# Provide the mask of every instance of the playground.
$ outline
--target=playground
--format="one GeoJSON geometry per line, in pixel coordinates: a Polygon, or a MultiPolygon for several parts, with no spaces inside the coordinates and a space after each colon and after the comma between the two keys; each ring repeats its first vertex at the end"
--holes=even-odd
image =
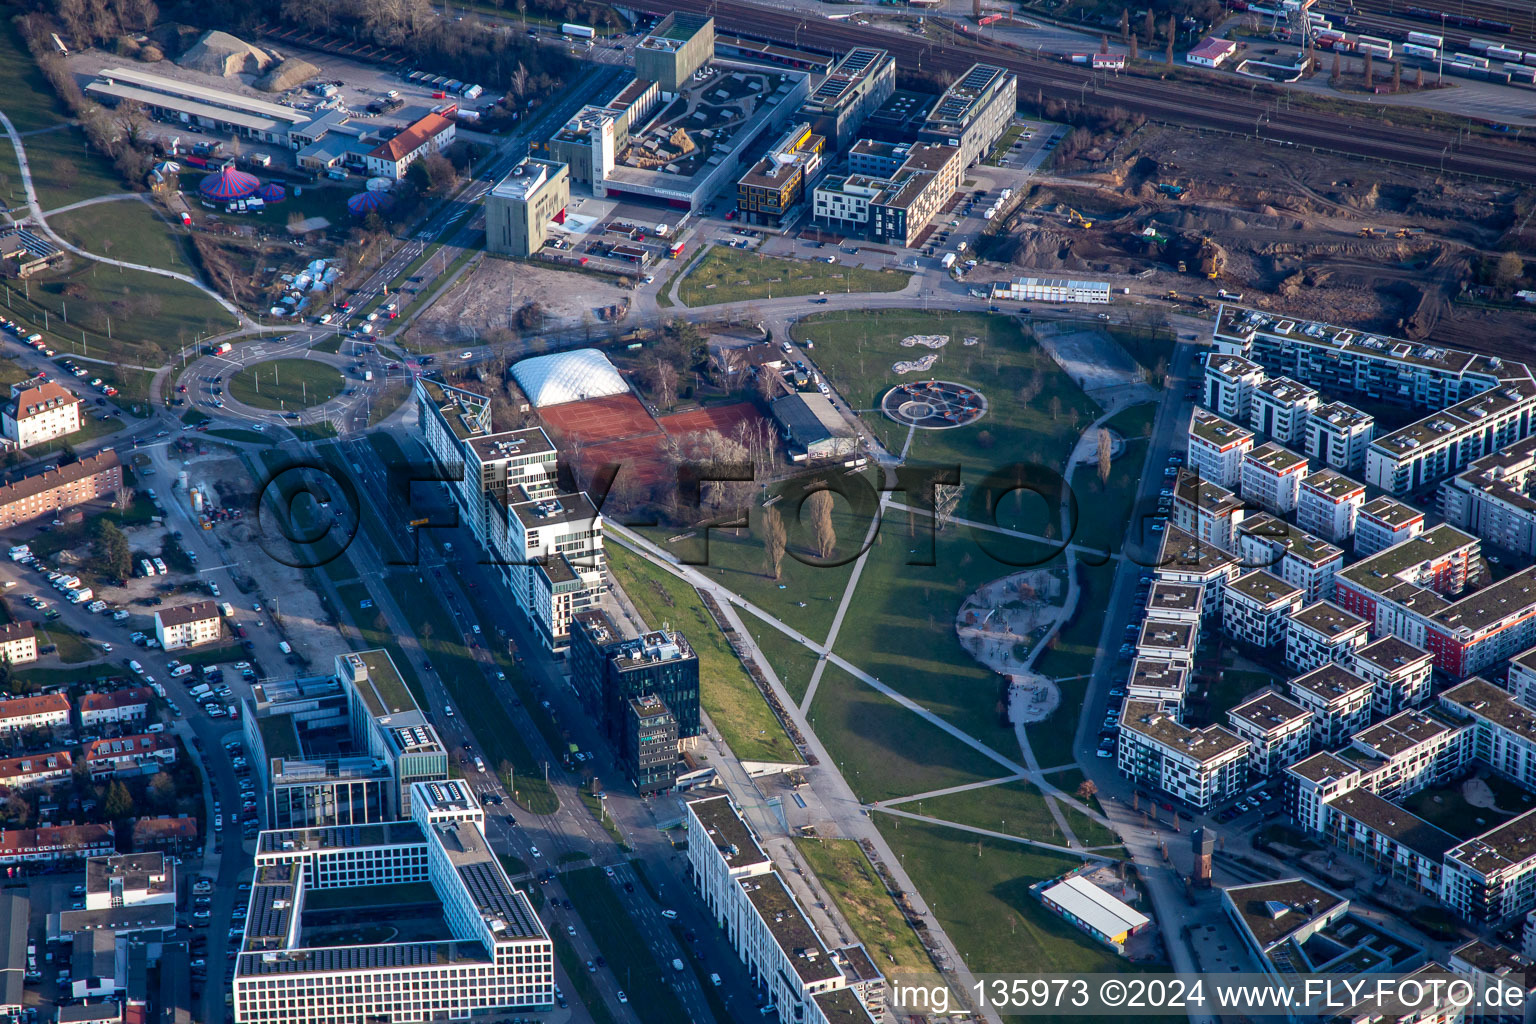
{"type": "Polygon", "coordinates": [[[1062,612],[1067,589],[1061,567],[1029,569],[993,580],[976,589],[962,603],[954,624],[960,644],[978,663],[1009,679],[1009,719],[1015,723],[1032,723],[1046,720],[1060,703],[1060,691],[1052,681],[1027,669],[1036,643],[1048,635],[1062,612]]]}
{"type": "Polygon", "coordinates": [[[987,402],[984,396],[974,388],[951,381],[928,380],[897,385],[887,392],[880,405],[887,417],[899,423],[922,429],[950,429],[974,423],[986,413],[987,402]]]}

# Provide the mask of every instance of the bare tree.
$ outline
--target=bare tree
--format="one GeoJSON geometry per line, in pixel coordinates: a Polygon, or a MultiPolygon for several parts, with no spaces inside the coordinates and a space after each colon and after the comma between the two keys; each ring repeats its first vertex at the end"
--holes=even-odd
{"type": "Polygon", "coordinates": [[[942,533],[953,519],[955,511],[958,506],[962,490],[961,484],[934,484],[933,497],[933,512],[937,530],[942,533]]]}
{"type": "Polygon", "coordinates": [[[1097,456],[1098,474],[1102,485],[1107,483],[1110,475],[1112,456],[1112,438],[1110,433],[1107,429],[1099,428],[1097,439],[1097,456]]]}
{"type": "Polygon", "coordinates": [[[770,507],[763,511],[761,526],[761,534],[765,552],[765,567],[773,580],[778,580],[781,575],[781,566],[787,543],[787,536],[781,515],[776,508],[770,507]]]}
{"type": "Polygon", "coordinates": [[[818,555],[824,559],[831,557],[836,547],[836,536],[832,518],[832,513],[834,501],[831,492],[826,490],[819,490],[812,493],[807,500],[816,536],[818,555]]]}
{"type": "Polygon", "coordinates": [[[1053,395],[1048,403],[1048,407],[1053,420],[1057,420],[1062,410],[1062,403],[1060,397],[1053,395]]]}

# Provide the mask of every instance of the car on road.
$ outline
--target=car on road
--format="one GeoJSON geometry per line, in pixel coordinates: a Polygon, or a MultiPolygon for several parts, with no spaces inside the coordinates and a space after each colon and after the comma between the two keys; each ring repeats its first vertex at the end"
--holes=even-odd
{"type": "Polygon", "coordinates": [[[530,846],[530,853],[533,858],[538,859],[543,856],[537,846],[530,846]]]}
{"type": "Polygon", "coordinates": [[[623,990],[619,990],[616,995],[618,1000],[621,1004],[627,1004],[628,1000],[626,994],[623,990]]]}

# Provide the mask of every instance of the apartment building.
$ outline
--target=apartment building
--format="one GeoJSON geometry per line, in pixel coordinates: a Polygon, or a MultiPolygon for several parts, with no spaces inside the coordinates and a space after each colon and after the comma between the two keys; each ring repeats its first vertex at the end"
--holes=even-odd
{"type": "Polygon", "coordinates": [[[34,623],[29,620],[0,624],[0,659],[11,665],[19,665],[36,661],[38,657],[38,645],[36,640],[34,623]]]}
{"type": "MultiPolygon", "coordinates": [[[[1471,981],[1478,1001],[1486,1006],[1496,1007],[1507,1001],[1496,994],[1519,988],[1529,1001],[1531,994],[1528,978],[1536,966],[1535,960],[1512,949],[1475,938],[1451,951],[1447,964],[1452,972],[1471,981]]],[[[1505,1007],[1503,1014],[1493,1011],[1483,1015],[1488,1024],[1523,1024],[1525,1015],[1523,1007],[1505,1007]]]]}
{"type": "Polygon", "coordinates": [[[896,84],[896,62],[886,50],[870,47],[854,47],[842,56],[801,105],[797,118],[808,123],[808,129],[827,141],[833,150],[847,150],[866,120],[893,95],[896,84]]]}
{"type": "Polygon", "coordinates": [[[1200,812],[1218,802],[1241,794],[1247,782],[1249,746],[1246,740],[1216,724],[1202,729],[1187,728],[1159,705],[1149,701],[1126,700],[1117,748],[1117,766],[1122,775],[1175,797],[1200,812]]]}
{"type": "Polygon", "coordinates": [[[1249,422],[1256,431],[1269,437],[1278,444],[1295,448],[1301,448],[1306,442],[1306,425],[1312,414],[1322,403],[1317,391],[1287,377],[1268,377],[1251,390],[1249,422]]]}
{"type": "Polygon", "coordinates": [[[1342,755],[1362,767],[1361,784],[1386,800],[1400,800],[1420,790],[1447,782],[1463,771],[1474,755],[1474,730],[1471,724],[1453,717],[1436,707],[1404,711],[1356,733],[1342,755]]]}
{"type": "Polygon", "coordinates": [[[83,730],[94,730],[105,724],[147,720],[154,693],[147,687],[138,686],[119,689],[101,693],[88,693],[80,696],[78,704],[79,721],[83,730]]]}
{"type": "Polygon", "coordinates": [[[1244,567],[1261,567],[1302,589],[1308,603],[1333,597],[1335,575],[1343,566],[1344,554],[1342,549],[1266,513],[1246,517],[1237,532],[1239,558],[1244,567]]]}
{"type": "Polygon", "coordinates": [[[1325,840],[1347,853],[1359,857],[1379,873],[1410,886],[1416,891],[1439,896],[1442,890],[1445,857],[1460,842],[1441,828],[1364,788],[1356,788],[1323,801],[1324,821],[1318,831],[1325,840]]]}
{"type": "Polygon", "coordinates": [[[1174,525],[1206,543],[1228,551],[1236,551],[1235,530],[1242,522],[1247,504],[1231,491],[1217,484],[1204,480],[1195,472],[1181,469],[1175,484],[1171,520],[1174,525]]]}
{"type": "Polygon", "coordinates": [[[367,153],[364,160],[369,175],[397,180],[403,178],[409,166],[419,159],[434,152],[440,152],[452,144],[456,136],[456,125],[454,121],[437,113],[428,113],[367,153]]]}
{"type": "Polygon", "coordinates": [[[1232,733],[1247,741],[1249,748],[1248,766],[1251,772],[1267,777],[1273,776],[1309,752],[1311,736],[1311,712],[1287,699],[1274,690],[1266,688],[1252,695],[1227,713],[1228,725],[1232,733]]]}
{"type": "Polygon", "coordinates": [[[115,776],[152,775],[169,765],[174,764],[177,758],[177,745],[163,733],[130,735],[105,738],[88,741],[83,748],[81,760],[93,779],[115,776]]]}
{"type": "Polygon", "coordinates": [[[1285,643],[1288,619],[1303,607],[1304,593],[1301,589],[1264,570],[1254,570],[1228,582],[1224,590],[1221,622],[1223,631],[1235,640],[1263,649],[1277,647],[1285,643]]]}
{"type": "Polygon", "coordinates": [[[122,468],[116,452],[109,448],[80,460],[20,478],[0,486],[0,528],[13,527],[45,517],[54,517],[63,511],[94,500],[115,497],[123,488],[122,468]]]}
{"type": "Polygon", "coordinates": [[[1364,619],[1350,613],[1327,601],[1320,601],[1308,605],[1293,613],[1285,623],[1284,654],[1286,664],[1294,672],[1307,673],[1329,663],[1353,664],[1355,654],[1368,642],[1368,624],[1364,619]]]}
{"type": "Polygon", "coordinates": [[[1374,439],[1366,450],[1366,482],[1393,494],[1405,494],[1467,468],[1472,462],[1531,436],[1536,429],[1536,381],[1529,380],[1486,391],[1447,407],[1419,421],[1374,439]]]}
{"type": "Polygon", "coordinates": [[[1425,529],[1423,513],[1417,509],[1387,496],[1380,496],[1365,503],[1358,512],[1355,529],[1354,552],[1357,557],[1363,558],[1419,536],[1425,529]]]}
{"type": "Polygon", "coordinates": [[[1349,474],[1363,473],[1367,448],[1375,436],[1375,418],[1344,402],[1333,402],[1315,409],[1307,419],[1302,450],[1312,462],[1349,474]]]}
{"type": "Polygon", "coordinates": [[[1138,659],[1133,660],[1125,687],[1127,700],[1139,700],[1157,704],[1177,719],[1181,719],[1181,711],[1191,674],[1189,670],[1169,662],[1157,660],[1138,659]]]}
{"type": "Polygon", "coordinates": [[[1135,657],[1150,662],[1162,662],[1187,670],[1192,669],[1199,633],[1199,626],[1185,621],[1160,619],[1150,616],[1144,620],[1135,648],[1135,657]]]}
{"type": "Polygon", "coordinates": [[[1203,543],[1189,533],[1170,525],[1165,531],[1154,572],[1158,581],[1202,587],[1204,617],[1218,616],[1222,613],[1224,587],[1228,581],[1237,577],[1240,571],[1237,558],[1209,544],[1203,543]]]}
{"type": "Polygon", "coordinates": [[[1350,667],[1354,673],[1372,684],[1372,707],[1375,714],[1385,717],[1406,709],[1423,705],[1430,698],[1433,658],[1429,652],[1416,647],[1395,636],[1388,635],[1360,647],[1354,652],[1350,667]]]}
{"type": "Polygon", "coordinates": [[[0,734],[39,729],[62,729],[70,725],[71,705],[67,697],[60,693],[48,693],[33,696],[11,697],[0,701],[0,734]]]}
{"type": "Polygon", "coordinates": [[[899,167],[887,175],[829,174],[813,190],[813,215],[816,222],[836,230],[903,247],[912,247],[958,189],[965,168],[960,147],[922,142],[894,146],[900,157],[899,167]]]}
{"type": "Polygon", "coordinates": [[[0,412],[0,426],[6,438],[18,448],[25,449],[78,431],[82,425],[82,400],[54,380],[37,384],[36,379],[11,385],[9,400],[0,412]]]}
{"type": "Polygon", "coordinates": [[[970,167],[987,155],[1011,122],[1017,111],[1017,77],[1002,67],[978,63],[973,65],[946,89],[918,129],[918,141],[959,147],[962,170],[970,167]]]}
{"type": "Polygon", "coordinates": [[[715,921],[726,944],[745,965],[764,1006],[763,1017],[781,1024],[873,1024],[872,1005],[883,1018],[884,981],[862,946],[835,947],[825,941],[765,855],[759,841],[727,796],[688,801],[686,822],[691,873],[707,911],[715,921]]]}
{"type": "Polygon", "coordinates": [[[1475,924],[1495,926],[1536,907],[1536,810],[1530,810],[1456,847],[1446,854],[1441,899],[1446,906],[1475,924]]]}
{"type": "Polygon", "coordinates": [[[1515,698],[1528,706],[1536,708],[1536,648],[1532,648],[1511,658],[1508,666],[1507,687],[1509,691],[1515,698]]]}
{"type": "Polygon", "coordinates": [[[246,922],[232,981],[232,1009],[236,1024],[281,1024],[299,1019],[354,1024],[381,1019],[462,1019],[478,1015],[550,1009],[554,1004],[553,943],[525,893],[511,883],[484,835],[483,815],[467,783],[414,783],[411,820],[352,828],[263,832],[259,838],[246,922]],[[309,891],[424,881],[433,885],[446,938],[307,946],[300,921],[309,891]]]}
{"type": "Polygon", "coordinates": [[[1536,438],[1530,438],[1472,462],[1467,470],[1442,483],[1438,491],[1440,512],[1447,522],[1476,535],[1486,542],[1523,555],[1536,554],[1536,499],[1532,493],[1536,483],[1536,438]]]}
{"type": "Polygon", "coordinates": [[[1424,533],[1362,558],[1335,575],[1336,600],[1341,606],[1372,621],[1372,630],[1376,635],[1392,634],[1425,649],[1423,622],[1464,590],[1469,572],[1479,559],[1480,543],[1477,538],[1443,523],[1424,533]]]}
{"type": "Polygon", "coordinates": [[[1308,475],[1308,463],[1305,457],[1271,441],[1254,448],[1245,455],[1240,465],[1240,492],[1244,499],[1276,515],[1288,514],[1296,509],[1302,480],[1308,475]]]}
{"type": "Polygon", "coordinates": [[[1188,622],[1196,625],[1201,621],[1204,611],[1204,595],[1202,586],[1157,581],[1150,586],[1146,606],[1148,614],[1163,620],[1188,622]]]}
{"type": "Polygon", "coordinates": [[[1240,486],[1242,462],[1254,446],[1254,433],[1247,428],[1200,409],[1195,409],[1188,433],[1188,465],[1201,479],[1230,490],[1240,486]]]}
{"type": "Polygon", "coordinates": [[[1296,523],[1300,529],[1340,546],[1347,544],[1353,536],[1359,511],[1365,502],[1365,486],[1331,469],[1323,469],[1309,475],[1301,484],[1299,492],[1296,523]]]}
{"type": "Polygon", "coordinates": [[[216,602],[210,600],[169,608],[160,608],[155,611],[155,636],[165,650],[169,651],[216,642],[221,638],[221,628],[222,620],[216,602]]]}
{"type": "Polygon", "coordinates": [[[1354,672],[1350,666],[1330,662],[1289,680],[1286,685],[1293,700],[1312,714],[1310,725],[1314,747],[1335,748],[1368,725],[1371,719],[1374,684],[1354,672]]]}
{"type": "Polygon", "coordinates": [[[116,842],[114,828],[111,824],[88,824],[82,825],[48,826],[31,829],[8,829],[0,834],[0,866],[73,861],[92,856],[107,855],[115,852],[116,842]]]}
{"type": "Polygon", "coordinates": [[[1204,405],[1225,419],[1247,423],[1251,417],[1253,394],[1266,380],[1264,369],[1259,364],[1240,356],[1222,354],[1214,351],[1207,354],[1204,377],[1204,405]]]}
{"type": "Polygon", "coordinates": [[[69,751],[61,749],[0,760],[0,787],[17,792],[37,788],[50,787],[70,780],[73,775],[73,759],[69,751]]]}
{"type": "Polygon", "coordinates": [[[1528,791],[1536,790],[1536,712],[1504,690],[1478,676],[1442,692],[1438,705],[1452,716],[1473,722],[1475,756],[1496,772],[1514,781],[1528,791]]]}

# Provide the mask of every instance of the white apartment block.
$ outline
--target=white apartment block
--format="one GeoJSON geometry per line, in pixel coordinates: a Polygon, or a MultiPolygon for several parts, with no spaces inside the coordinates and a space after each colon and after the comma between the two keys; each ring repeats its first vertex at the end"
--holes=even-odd
{"type": "Polygon", "coordinates": [[[1262,568],[1303,589],[1306,603],[1333,598],[1336,574],[1344,567],[1344,553],[1342,549],[1268,514],[1261,513],[1246,518],[1238,531],[1238,553],[1242,566],[1262,568]]]}
{"type": "Polygon", "coordinates": [[[1417,509],[1387,496],[1380,496],[1365,503],[1360,509],[1356,520],[1354,552],[1357,557],[1363,558],[1420,535],[1425,529],[1423,513],[1417,509]]]}
{"type": "Polygon", "coordinates": [[[1161,619],[1149,615],[1143,622],[1135,652],[1137,658],[1151,662],[1161,662],[1187,670],[1192,670],[1199,633],[1199,624],[1173,619],[1161,619]]]}
{"type": "Polygon", "coordinates": [[[1477,757],[1498,773],[1514,781],[1527,791],[1536,791],[1536,712],[1504,690],[1479,677],[1474,677],[1440,694],[1440,707],[1457,718],[1472,722],[1475,733],[1475,746],[1477,757]]]}
{"type": "Polygon", "coordinates": [[[11,665],[18,665],[36,661],[38,657],[38,646],[36,640],[34,623],[29,620],[0,624],[0,659],[11,665]]]}
{"type": "Polygon", "coordinates": [[[1176,718],[1180,718],[1182,706],[1187,690],[1190,671],[1179,666],[1163,661],[1134,659],[1125,687],[1127,700],[1140,700],[1158,704],[1176,718]]]}
{"type": "Polygon", "coordinates": [[[1323,824],[1319,830],[1325,839],[1349,854],[1362,858],[1376,871],[1407,884],[1419,892],[1439,896],[1442,889],[1446,853],[1459,843],[1457,839],[1442,829],[1364,788],[1356,788],[1323,801],[1323,824]]]}
{"type": "Polygon", "coordinates": [[[1156,581],[1151,585],[1146,604],[1148,614],[1164,620],[1187,622],[1198,626],[1204,614],[1204,590],[1203,586],[1156,581]]]}
{"type": "Polygon", "coordinates": [[[1366,482],[1391,494],[1405,494],[1444,477],[1461,471],[1474,461],[1531,436],[1536,427],[1536,381],[1528,379],[1518,383],[1509,383],[1454,404],[1417,422],[1372,440],[1366,452],[1366,482]]]}
{"type": "Polygon", "coordinates": [[[72,705],[64,694],[50,693],[23,697],[13,697],[0,701],[0,734],[39,729],[60,729],[69,726],[72,705]]]}
{"type": "Polygon", "coordinates": [[[1300,486],[1296,523],[1300,529],[1337,545],[1347,544],[1354,533],[1358,513],[1365,500],[1365,486],[1331,469],[1323,469],[1309,475],[1300,486]]]}
{"type": "Polygon", "coordinates": [[[1204,381],[1204,405],[1225,419],[1245,422],[1249,420],[1254,391],[1267,379],[1264,369],[1257,363],[1239,356],[1211,351],[1206,358],[1204,381]]]}
{"type": "Polygon", "coordinates": [[[1308,475],[1308,463],[1305,457],[1270,441],[1253,449],[1242,460],[1240,471],[1240,492],[1244,499],[1276,515],[1287,514],[1295,510],[1298,502],[1301,481],[1308,475]]]}
{"type": "Polygon", "coordinates": [[[1406,709],[1423,705],[1430,698],[1433,666],[1433,657],[1428,651],[1418,648],[1395,636],[1389,635],[1361,647],[1355,651],[1349,666],[1354,673],[1372,684],[1372,707],[1375,714],[1382,717],[1389,716],[1406,709]]]}
{"type": "Polygon", "coordinates": [[[1536,500],[1531,492],[1536,485],[1536,438],[1530,438],[1472,463],[1468,470],[1442,483],[1438,492],[1441,515],[1451,524],[1478,536],[1486,542],[1528,556],[1536,553],[1536,500]]]}
{"type": "Polygon", "coordinates": [[[1283,768],[1288,783],[1287,794],[1291,800],[1288,810],[1303,829],[1313,833],[1324,833],[1328,817],[1327,803],[1337,796],[1357,789],[1361,783],[1362,771],[1360,767],[1337,754],[1321,751],[1283,768]]]}
{"type": "Polygon", "coordinates": [[[1321,748],[1336,748],[1370,723],[1372,711],[1373,684],[1343,665],[1330,663],[1288,680],[1287,686],[1293,701],[1312,712],[1311,731],[1314,746],[1321,748]]]}
{"type": "Polygon", "coordinates": [[[513,886],[484,836],[479,806],[466,782],[414,783],[411,820],[345,828],[263,832],[259,838],[247,920],[232,984],[233,1014],[237,1024],[287,1024],[311,1020],[355,1024],[376,1020],[463,1020],[475,1016],[552,1008],[554,1001],[553,947],[525,892],[513,886]],[[305,947],[300,923],[308,890],[429,881],[436,893],[449,939],[305,947]]]}
{"type": "Polygon", "coordinates": [[[1117,749],[1117,767],[1124,776],[1175,797],[1196,810],[1203,811],[1219,801],[1240,795],[1247,783],[1248,742],[1219,725],[1196,730],[1181,725],[1174,716],[1150,701],[1126,700],[1117,749]]]}
{"type": "Polygon", "coordinates": [[[1353,664],[1355,654],[1368,643],[1368,623],[1362,618],[1344,610],[1329,601],[1319,601],[1306,606],[1293,613],[1286,623],[1285,648],[1285,663],[1294,672],[1304,674],[1330,663],[1353,664]]]}
{"type": "Polygon", "coordinates": [[[1204,480],[1230,490],[1239,487],[1242,461],[1255,444],[1253,431],[1200,409],[1195,409],[1188,434],[1188,467],[1204,480]]]}
{"type": "Polygon", "coordinates": [[[167,905],[173,907],[178,902],[174,861],[158,851],[88,858],[86,863],[85,878],[85,910],[96,910],[145,905],[167,905]]]}
{"type": "Polygon", "coordinates": [[[1304,595],[1301,589],[1264,570],[1254,570],[1229,582],[1224,589],[1221,624],[1223,631],[1232,638],[1259,648],[1277,647],[1284,642],[1287,622],[1290,616],[1301,609],[1304,595]]]}
{"type": "Polygon", "coordinates": [[[1353,735],[1346,756],[1360,763],[1363,773],[1362,784],[1385,799],[1399,800],[1420,790],[1446,782],[1460,774],[1474,755],[1474,731],[1471,723],[1455,719],[1437,707],[1404,711],[1353,735]]]}
{"type": "Polygon", "coordinates": [[[1235,551],[1235,528],[1241,524],[1247,505],[1231,491],[1222,486],[1202,479],[1194,472],[1184,470],[1179,473],[1175,486],[1171,512],[1171,523],[1202,541],[1227,551],[1235,551]]]}
{"type": "Polygon", "coordinates": [[[1314,462],[1345,473],[1358,474],[1363,472],[1367,448],[1375,435],[1375,421],[1373,417],[1343,402],[1334,402],[1316,409],[1307,420],[1303,452],[1314,462]]]}
{"type": "Polygon", "coordinates": [[[557,653],[568,647],[570,616],[595,604],[600,599],[607,576],[603,548],[603,519],[585,492],[574,492],[513,504],[508,509],[505,540],[499,544],[500,567],[519,606],[524,610],[546,650],[557,653]]]}
{"type": "Polygon", "coordinates": [[[1222,593],[1226,582],[1240,574],[1236,557],[1208,544],[1202,543],[1188,533],[1170,525],[1165,532],[1154,572],[1158,581],[1202,587],[1205,617],[1220,616],[1222,608],[1222,593]]]}
{"type": "Polygon", "coordinates": [[[1508,690],[1515,698],[1530,707],[1536,708],[1536,648],[1531,648],[1510,659],[1508,671],[1508,690]]]}
{"type": "Polygon", "coordinates": [[[1249,770],[1261,776],[1272,776],[1305,755],[1309,750],[1311,738],[1311,712],[1266,687],[1227,712],[1228,725],[1231,732],[1249,743],[1249,770]]]}
{"type": "Polygon", "coordinates": [[[202,601],[187,605],[157,609],[155,615],[155,634],[157,639],[167,651],[196,646],[217,641],[221,636],[221,617],[215,601],[202,601]]]}
{"type": "Polygon", "coordinates": [[[1311,415],[1322,403],[1317,391],[1287,377],[1275,377],[1267,379],[1252,390],[1249,423],[1258,433],[1266,435],[1279,444],[1296,448],[1302,447],[1306,440],[1306,424],[1311,415]]]}
{"type": "Polygon", "coordinates": [[[1475,924],[1494,926],[1536,907],[1536,809],[1524,813],[1485,833],[1458,846],[1446,855],[1441,900],[1446,906],[1475,924]]]}
{"type": "Polygon", "coordinates": [[[0,414],[0,421],[5,437],[17,447],[25,449],[78,431],[82,425],[81,413],[82,401],[57,382],[36,383],[29,381],[12,385],[10,398],[0,414]]]}
{"type": "Polygon", "coordinates": [[[693,876],[706,909],[721,930],[725,942],[746,967],[765,1005],[764,1016],[781,1024],[873,1024],[870,1003],[883,1015],[883,979],[861,946],[835,948],[826,943],[772,865],[755,836],[728,797],[718,796],[687,802],[688,854],[693,876]]]}

